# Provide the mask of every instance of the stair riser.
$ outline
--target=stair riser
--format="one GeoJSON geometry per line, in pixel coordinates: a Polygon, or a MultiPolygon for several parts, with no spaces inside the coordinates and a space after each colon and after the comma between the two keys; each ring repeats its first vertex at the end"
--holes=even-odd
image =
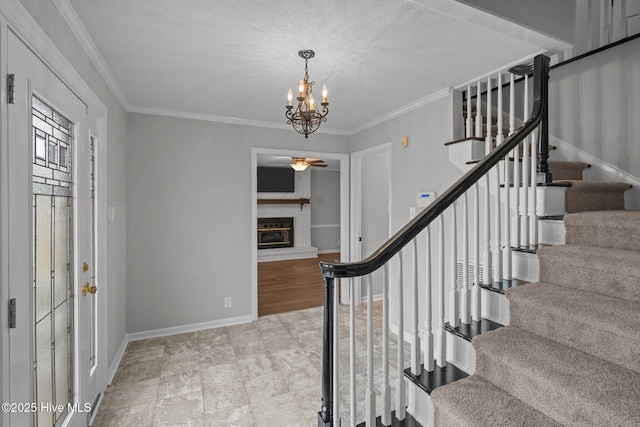
{"type": "Polygon", "coordinates": [[[570,224],[566,226],[566,240],[568,244],[587,245],[605,248],[611,248],[640,251],[640,230],[634,229],[614,229],[604,226],[596,227],[590,226],[584,227],[570,224]]]}
{"type": "Polygon", "coordinates": [[[476,374],[487,380],[561,424],[571,426],[633,425],[640,420],[629,418],[637,415],[636,409],[639,393],[637,389],[640,379],[638,374],[612,364],[603,365],[598,363],[596,358],[558,344],[531,335],[516,328],[508,327],[492,333],[484,335],[473,342],[477,355],[476,374]],[[603,396],[607,389],[617,397],[613,399],[609,396],[603,396]],[[628,394],[620,395],[621,390],[629,390],[628,394]],[[605,378],[610,379],[613,384],[607,384],[605,378]],[[586,386],[587,382],[593,386],[586,386]]]}
{"type": "Polygon", "coordinates": [[[539,244],[548,245],[561,245],[565,244],[565,227],[563,221],[559,220],[540,220],[538,223],[538,240],[539,244]]]}
{"type": "MultiPolygon", "coordinates": [[[[609,324],[600,324],[591,320],[586,316],[574,316],[569,313],[558,311],[556,307],[537,303],[528,300],[509,299],[513,312],[511,320],[511,325],[611,362],[640,373],[640,360],[638,356],[640,352],[640,335],[629,334],[609,324]],[[554,327],[561,324],[563,327],[554,327]]],[[[539,286],[537,283],[526,286],[539,286]]]]}
{"type": "Polygon", "coordinates": [[[512,270],[512,277],[527,282],[537,282],[539,279],[539,263],[537,255],[523,252],[514,251],[512,257],[513,261],[512,270]]]}
{"type": "Polygon", "coordinates": [[[541,248],[538,252],[540,263],[540,282],[551,283],[607,296],[613,296],[627,300],[640,302],[640,255],[632,252],[626,257],[619,255],[608,256],[606,252],[591,252],[587,249],[580,251],[577,246],[562,248],[541,248]]]}
{"type": "Polygon", "coordinates": [[[510,308],[509,303],[504,294],[487,290],[488,289],[481,289],[481,317],[503,325],[508,325],[510,321],[510,308]]]}

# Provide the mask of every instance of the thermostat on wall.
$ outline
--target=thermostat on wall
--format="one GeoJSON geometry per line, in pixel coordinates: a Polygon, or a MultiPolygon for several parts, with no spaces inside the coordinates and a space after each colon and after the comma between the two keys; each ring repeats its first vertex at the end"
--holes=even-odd
{"type": "Polygon", "coordinates": [[[433,190],[429,192],[421,192],[417,193],[416,200],[416,206],[419,207],[426,207],[436,198],[436,194],[433,190]]]}

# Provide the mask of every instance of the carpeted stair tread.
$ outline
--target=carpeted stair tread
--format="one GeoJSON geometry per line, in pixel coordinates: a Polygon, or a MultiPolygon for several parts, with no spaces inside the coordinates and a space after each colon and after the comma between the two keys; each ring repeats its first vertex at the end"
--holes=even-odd
{"type": "Polygon", "coordinates": [[[509,301],[511,314],[510,321],[511,325],[611,362],[640,373],[640,302],[626,301],[579,290],[545,283],[534,283],[507,290],[506,295],[509,301]]]}
{"type": "Polygon", "coordinates": [[[587,163],[574,161],[557,161],[549,160],[548,162],[549,170],[554,180],[583,180],[583,170],[591,166],[587,163]]]}
{"type": "Polygon", "coordinates": [[[567,189],[565,195],[565,211],[569,213],[587,211],[614,210],[624,209],[624,192],[632,186],[628,184],[616,182],[597,182],[577,180],[566,180],[553,182],[565,182],[571,184],[567,189]]]}
{"type": "Polygon", "coordinates": [[[627,426],[640,425],[640,373],[619,366],[512,326],[478,336],[472,342],[476,352],[476,375],[480,376],[564,426],[627,426]]]}
{"type": "Polygon", "coordinates": [[[528,427],[555,427],[560,425],[498,387],[478,376],[471,376],[446,386],[438,388],[432,392],[431,397],[435,407],[434,426],[439,427],[511,427],[515,426],[528,427]]]}
{"type": "Polygon", "coordinates": [[[574,213],[565,215],[564,220],[566,232],[566,243],[571,244],[640,251],[640,211],[620,210],[616,211],[603,211],[574,213]]]}
{"type": "Polygon", "coordinates": [[[633,251],[627,250],[568,244],[569,245],[539,246],[537,253],[540,264],[539,281],[546,282],[621,299],[640,302],[640,251],[633,251]]]}

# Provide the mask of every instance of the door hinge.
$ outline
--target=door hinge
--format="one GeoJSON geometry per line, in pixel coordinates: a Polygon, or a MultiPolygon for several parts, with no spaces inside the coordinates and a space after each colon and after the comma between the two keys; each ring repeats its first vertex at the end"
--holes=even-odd
{"type": "Polygon", "coordinates": [[[17,299],[13,298],[9,300],[9,328],[16,328],[16,300],[17,299]]]}
{"type": "Polygon", "coordinates": [[[8,99],[7,100],[8,104],[15,104],[15,74],[8,74],[7,79],[7,95],[8,99]]]}

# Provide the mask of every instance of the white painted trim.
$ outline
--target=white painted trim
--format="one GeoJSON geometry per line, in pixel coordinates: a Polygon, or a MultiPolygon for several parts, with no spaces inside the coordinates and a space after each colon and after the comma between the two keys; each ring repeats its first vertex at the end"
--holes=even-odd
{"type": "Polygon", "coordinates": [[[109,367],[107,374],[107,380],[106,384],[109,385],[111,384],[114,378],[118,368],[124,356],[125,351],[129,341],[126,334],[125,334],[113,360],[109,367]]]}
{"type": "MultiPolygon", "coordinates": [[[[350,158],[349,154],[343,153],[337,153],[283,149],[251,147],[251,221],[250,226],[253,230],[257,221],[257,158],[259,154],[272,155],[278,155],[320,158],[340,161],[340,242],[349,242],[350,216],[350,189],[349,185],[350,169],[350,158]]],[[[251,306],[252,320],[258,319],[258,281],[257,266],[258,262],[257,251],[257,237],[256,233],[251,233],[251,306]]],[[[340,245],[342,246],[339,250],[341,260],[347,261],[350,260],[350,250],[349,245],[340,245]]],[[[341,288],[348,288],[344,286],[341,288]]]]}
{"type": "Polygon", "coordinates": [[[572,47],[570,43],[540,32],[525,27],[521,24],[512,21],[504,17],[498,16],[484,10],[476,6],[467,4],[463,1],[459,0],[454,1],[448,0],[408,0],[414,3],[436,11],[462,21],[470,23],[479,27],[494,31],[502,35],[506,35],[535,46],[539,46],[548,51],[559,52],[572,47]]]}
{"type": "Polygon", "coordinates": [[[340,250],[339,248],[335,249],[330,249],[322,250],[318,250],[318,254],[319,254],[337,253],[341,251],[340,250]]]}
{"type": "Polygon", "coordinates": [[[196,323],[173,327],[130,333],[126,334],[127,341],[129,342],[152,338],[163,337],[178,334],[228,326],[249,323],[255,320],[250,316],[240,316],[236,317],[212,321],[196,323]]]}
{"type": "Polygon", "coordinates": [[[68,0],[53,0],[53,1],[70,28],[101,75],[124,109],[128,109],[129,103],[124,93],[118,84],[110,69],[101,55],[83,24],[68,0]]]}
{"type": "Polygon", "coordinates": [[[404,106],[378,117],[350,130],[346,134],[350,136],[358,133],[382,123],[434,102],[447,97],[452,92],[452,88],[447,87],[410,103],[404,106]]]}
{"type": "MultiPolygon", "coordinates": [[[[138,106],[127,106],[127,112],[154,115],[181,118],[196,120],[216,122],[232,124],[284,130],[292,130],[291,126],[284,123],[277,123],[221,116],[199,113],[188,112],[177,110],[138,106]]],[[[346,136],[350,134],[346,131],[324,127],[320,127],[315,133],[346,136]]]]}
{"type": "Polygon", "coordinates": [[[313,229],[322,229],[339,228],[340,226],[340,224],[319,224],[315,225],[311,225],[310,228],[313,229]]]}

